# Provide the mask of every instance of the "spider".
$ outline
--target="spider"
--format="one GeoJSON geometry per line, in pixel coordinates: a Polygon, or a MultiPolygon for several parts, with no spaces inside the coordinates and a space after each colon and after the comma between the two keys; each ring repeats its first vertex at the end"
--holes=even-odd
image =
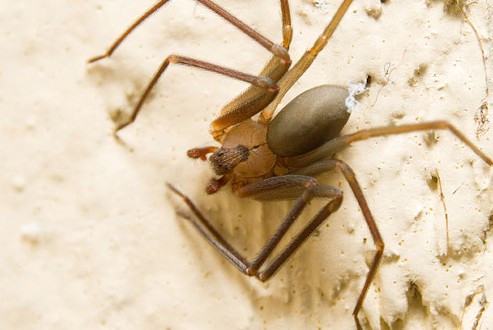
{"type": "MultiPolygon", "coordinates": [[[[338,210],[343,200],[343,191],[336,187],[319,183],[314,177],[329,171],[339,171],[348,183],[359,205],[376,247],[376,252],[372,260],[362,289],[353,310],[353,315],[357,328],[361,328],[358,315],[361,310],[367,292],[375,276],[383,255],[384,242],[354,172],[349,165],[333,156],[336,152],[348,147],[354,142],[376,137],[428,130],[449,130],[491,167],[493,161],[452,125],[446,121],[436,121],[405,125],[376,127],[345,135],[339,134],[350,117],[346,103],[350,95],[346,88],[333,85],[322,85],[306,91],[296,97],[274,116],[275,111],[284,95],[309,67],[330,39],[353,0],[344,0],[325,29],[312,46],[292,67],[289,49],[292,37],[291,17],[288,0],[280,0],[282,24],[282,44],[275,44],[210,0],[197,0],[271,52],[272,57],[259,75],[255,76],[210,63],[183,56],[172,54],[165,59],[145,89],[129,117],[115,127],[115,133],[134,122],[151,90],[170,64],[179,64],[214,72],[250,83],[250,87],[226,105],[211,125],[211,135],[221,145],[189,149],[187,155],[191,158],[209,161],[216,175],[206,186],[206,193],[214,194],[227,184],[231,184],[233,193],[242,198],[252,198],[258,200],[294,200],[294,204],[273,235],[265,244],[253,260],[248,260],[223,237],[188,197],[168,182],[167,187],[184,201],[195,217],[186,217],[202,236],[220,253],[243,273],[266,282],[329,216],[338,210]],[[326,199],[318,212],[278,255],[272,256],[274,250],[309,202],[316,198],[326,199]]],[[[109,57],[127,36],[139,25],[170,0],[161,0],[149,9],[121,34],[104,54],[89,59],[90,63],[109,57]]]]}

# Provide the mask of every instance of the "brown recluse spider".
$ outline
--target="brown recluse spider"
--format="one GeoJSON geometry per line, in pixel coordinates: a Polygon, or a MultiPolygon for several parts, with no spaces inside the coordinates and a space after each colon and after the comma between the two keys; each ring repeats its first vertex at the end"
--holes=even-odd
{"type": "MultiPolygon", "coordinates": [[[[187,152],[188,156],[196,159],[209,160],[216,175],[205,188],[208,194],[215,193],[230,181],[234,193],[241,198],[247,197],[259,200],[296,200],[278,228],[253,260],[249,261],[224,239],[189,198],[168,182],[167,187],[186,203],[195,217],[188,219],[203,237],[244,274],[255,277],[261,281],[268,280],[329,215],[338,210],[343,200],[343,192],[338,188],[320,183],[313,177],[328,171],[340,171],[350,187],[359,205],[376,247],[376,252],[353,311],[356,327],[361,328],[358,316],[369,288],[374,278],[384,251],[384,243],[353,170],[344,161],[332,158],[336,152],[349,146],[354,142],[374,137],[428,130],[449,130],[491,167],[493,162],[456,128],[444,120],[403,125],[371,128],[344,135],[339,134],[349,117],[346,102],[349,94],[346,88],[332,85],[325,85],[313,88],[297,96],[273,118],[277,106],[285,94],[308,68],[319,53],[325,47],[353,0],[344,0],[328,25],[312,46],[290,69],[291,59],[288,51],[292,37],[291,19],[288,0],[280,0],[283,40],[281,44],[275,44],[226,11],[210,0],[196,0],[229,22],[271,52],[273,56],[257,77],[220,66],[179,55],[169,55],[163,62],[144,91],[128,119],[115,127],[115,133],[134,122],[145,100],[159,78],[170,64],[180,64],[203,69],[244,81],[251,84],[249,88],[225,106],[211,125],[211,135],[222,145],[191,149],[187,152]],[[267,259],[309,202],[315,198],[329,199],[320,210],[272,261],[263,267],[267,259]],[[260,114],[255,122],[251,117],[260,114]]],[[[88,61],[93,62],[110,56],[125,38],[146,19],[170,0],[161,0],[134,22],[112,45],[105,54],[93,58],[88,61]]]]}

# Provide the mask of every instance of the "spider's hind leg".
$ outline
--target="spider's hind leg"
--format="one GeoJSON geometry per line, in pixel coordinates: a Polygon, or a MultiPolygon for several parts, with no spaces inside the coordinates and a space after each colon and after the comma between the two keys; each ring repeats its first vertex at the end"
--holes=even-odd
{"type": "Polygon", "coordinates": [[[340,160],[334,159],[330,159],[328,160],[322,160],[293,172],[293,174],[312,175],[318,175],[327,172],[336,170],[341,172],[351,188],[363,215],[376,247],[376,252],[368,271],[365,282],[353,311],[353,315],[358,329],[361,328],[358,317],[360,311],[369,288],[374,279],[384,253],[384,242],[379,230],[367,203],[362,190],[357,180],[354,172],[348,164],[340,160]]]}
{"type": "Polygon", "coordinates": [[[295,203],[278,228],[253,260],[249,261],[224,239],[222,235],[218,232],[189,198],[169,183],[168,187],[186,203],[194,215],[196,219],[188,218],[203,237],[244,274],[257,277],[261,282],[269,279],[302,244],[329,215],[336,211],[341,205],[343,197],[342,191],[336,188],[319,184],[316,180],[309,176],[295,175],[286,175],[284,176],[273,177],[247,185],[238,190],[238,194],[242,197],[248,197],[261,200],[280,200],[297,198],[295,203]],[[265,268],[261,268],[306,206],[312,199],[318,197],[330,198],[330,200],[288,244],[265,268]]]}

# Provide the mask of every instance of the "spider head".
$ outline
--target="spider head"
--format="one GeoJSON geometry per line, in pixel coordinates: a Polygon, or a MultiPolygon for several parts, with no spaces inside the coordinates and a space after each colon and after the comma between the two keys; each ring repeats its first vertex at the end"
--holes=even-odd
{"type": "Polygon", "coordinates": [[[250,152],[248,148],[242,145],[237,145],[236,147],[230,148],[220,148],[213,153],[210,157],[209,160],[214,171],[218,175],[223,175],[227,174],[232,173],[234,169],[239,163],[244,162],[248,159],[250,152]]]}

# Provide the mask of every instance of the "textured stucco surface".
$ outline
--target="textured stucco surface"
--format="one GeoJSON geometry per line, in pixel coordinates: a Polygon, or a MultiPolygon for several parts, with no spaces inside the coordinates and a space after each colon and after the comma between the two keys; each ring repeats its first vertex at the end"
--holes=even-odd
{"type": "MultiPolygon", "coordinates": [[[[164,182],[171,182],[187,193],[237,247],[252,257],[287,211],[290,203],[263,203],[235,199],[227,187],[215,196],[205,196],[204,187],[212,174],[206,164],[186,158],[187,148],[210,145],[209,124],[224,103],[243,89],[246,84],[194,69],[173,66],[160,81],[135,124],[120,132],[129,149],[113,140],[111,115],[119,111],[129,111],[161,60],[170,53],[182,54],[252,73],[258,73],[270,54],[192,0],[172,1],[132,35],[110,59],[89,66],[85,60],[104,51],[126,26],[155,1],[96,1],[72,2],[58,0],[22,2],[2,1],[0,16],[1,67],[0,74],[0,215],[3,223],[0,232],[0,329],[353,329],[351,313],[375,248],[350,190],[339,175],[330,175],[321,179],[346,190],[343,206],[277,275],[264,284],[241,275],[175,214],[175,209],[187,210],[166,190],[164,182]]],[[[337,155],[353,166],[387,245],[382,265],[369,292],[361,316],[375,328],[393,326],[397,329],[470,329],[481,308],[481,292],[466,309],[465,297],[483,286],[486,299],[493,300],[492,247],[489,226],[493,202],[492,170],[450,133],[441,131],[434,135],[424,132],[364,141],[337,155]],[[444,202],[449,223],[447,248],[444,202]],[[436,173],[442,181],[443,201],[436,173]]],[[[488,154],[493,157],[493,129],[477,135],[481,125],[474,119],[483,101],[491,108],[492,97],[485,99],[485,70],[477,37],[460,12],[447,11],[443,1],[365,1],[355,1],[324,52],[286,97],[284,104],[303,90],[324,83],[343,84],[373,80],[343,132],[376,126],[447,119],[488,154]]],[[[294,34],[291,56],[297,60],[329,21],[339,1],[291,0],[294,34]]],[[[280,18],[277,0],[220,0],[220,4],[276,42],[280,39],[280,18]]],[[[467,14],[480,36],[486,56],[491,53],[492,1],[482,0],[469,4],[467,14]]],[[[493,328],[491,306],[486,306],[481,320],[483,329],[493,328]]],[[[485,62],[491,78],[491,61],[485,62]]]]}

